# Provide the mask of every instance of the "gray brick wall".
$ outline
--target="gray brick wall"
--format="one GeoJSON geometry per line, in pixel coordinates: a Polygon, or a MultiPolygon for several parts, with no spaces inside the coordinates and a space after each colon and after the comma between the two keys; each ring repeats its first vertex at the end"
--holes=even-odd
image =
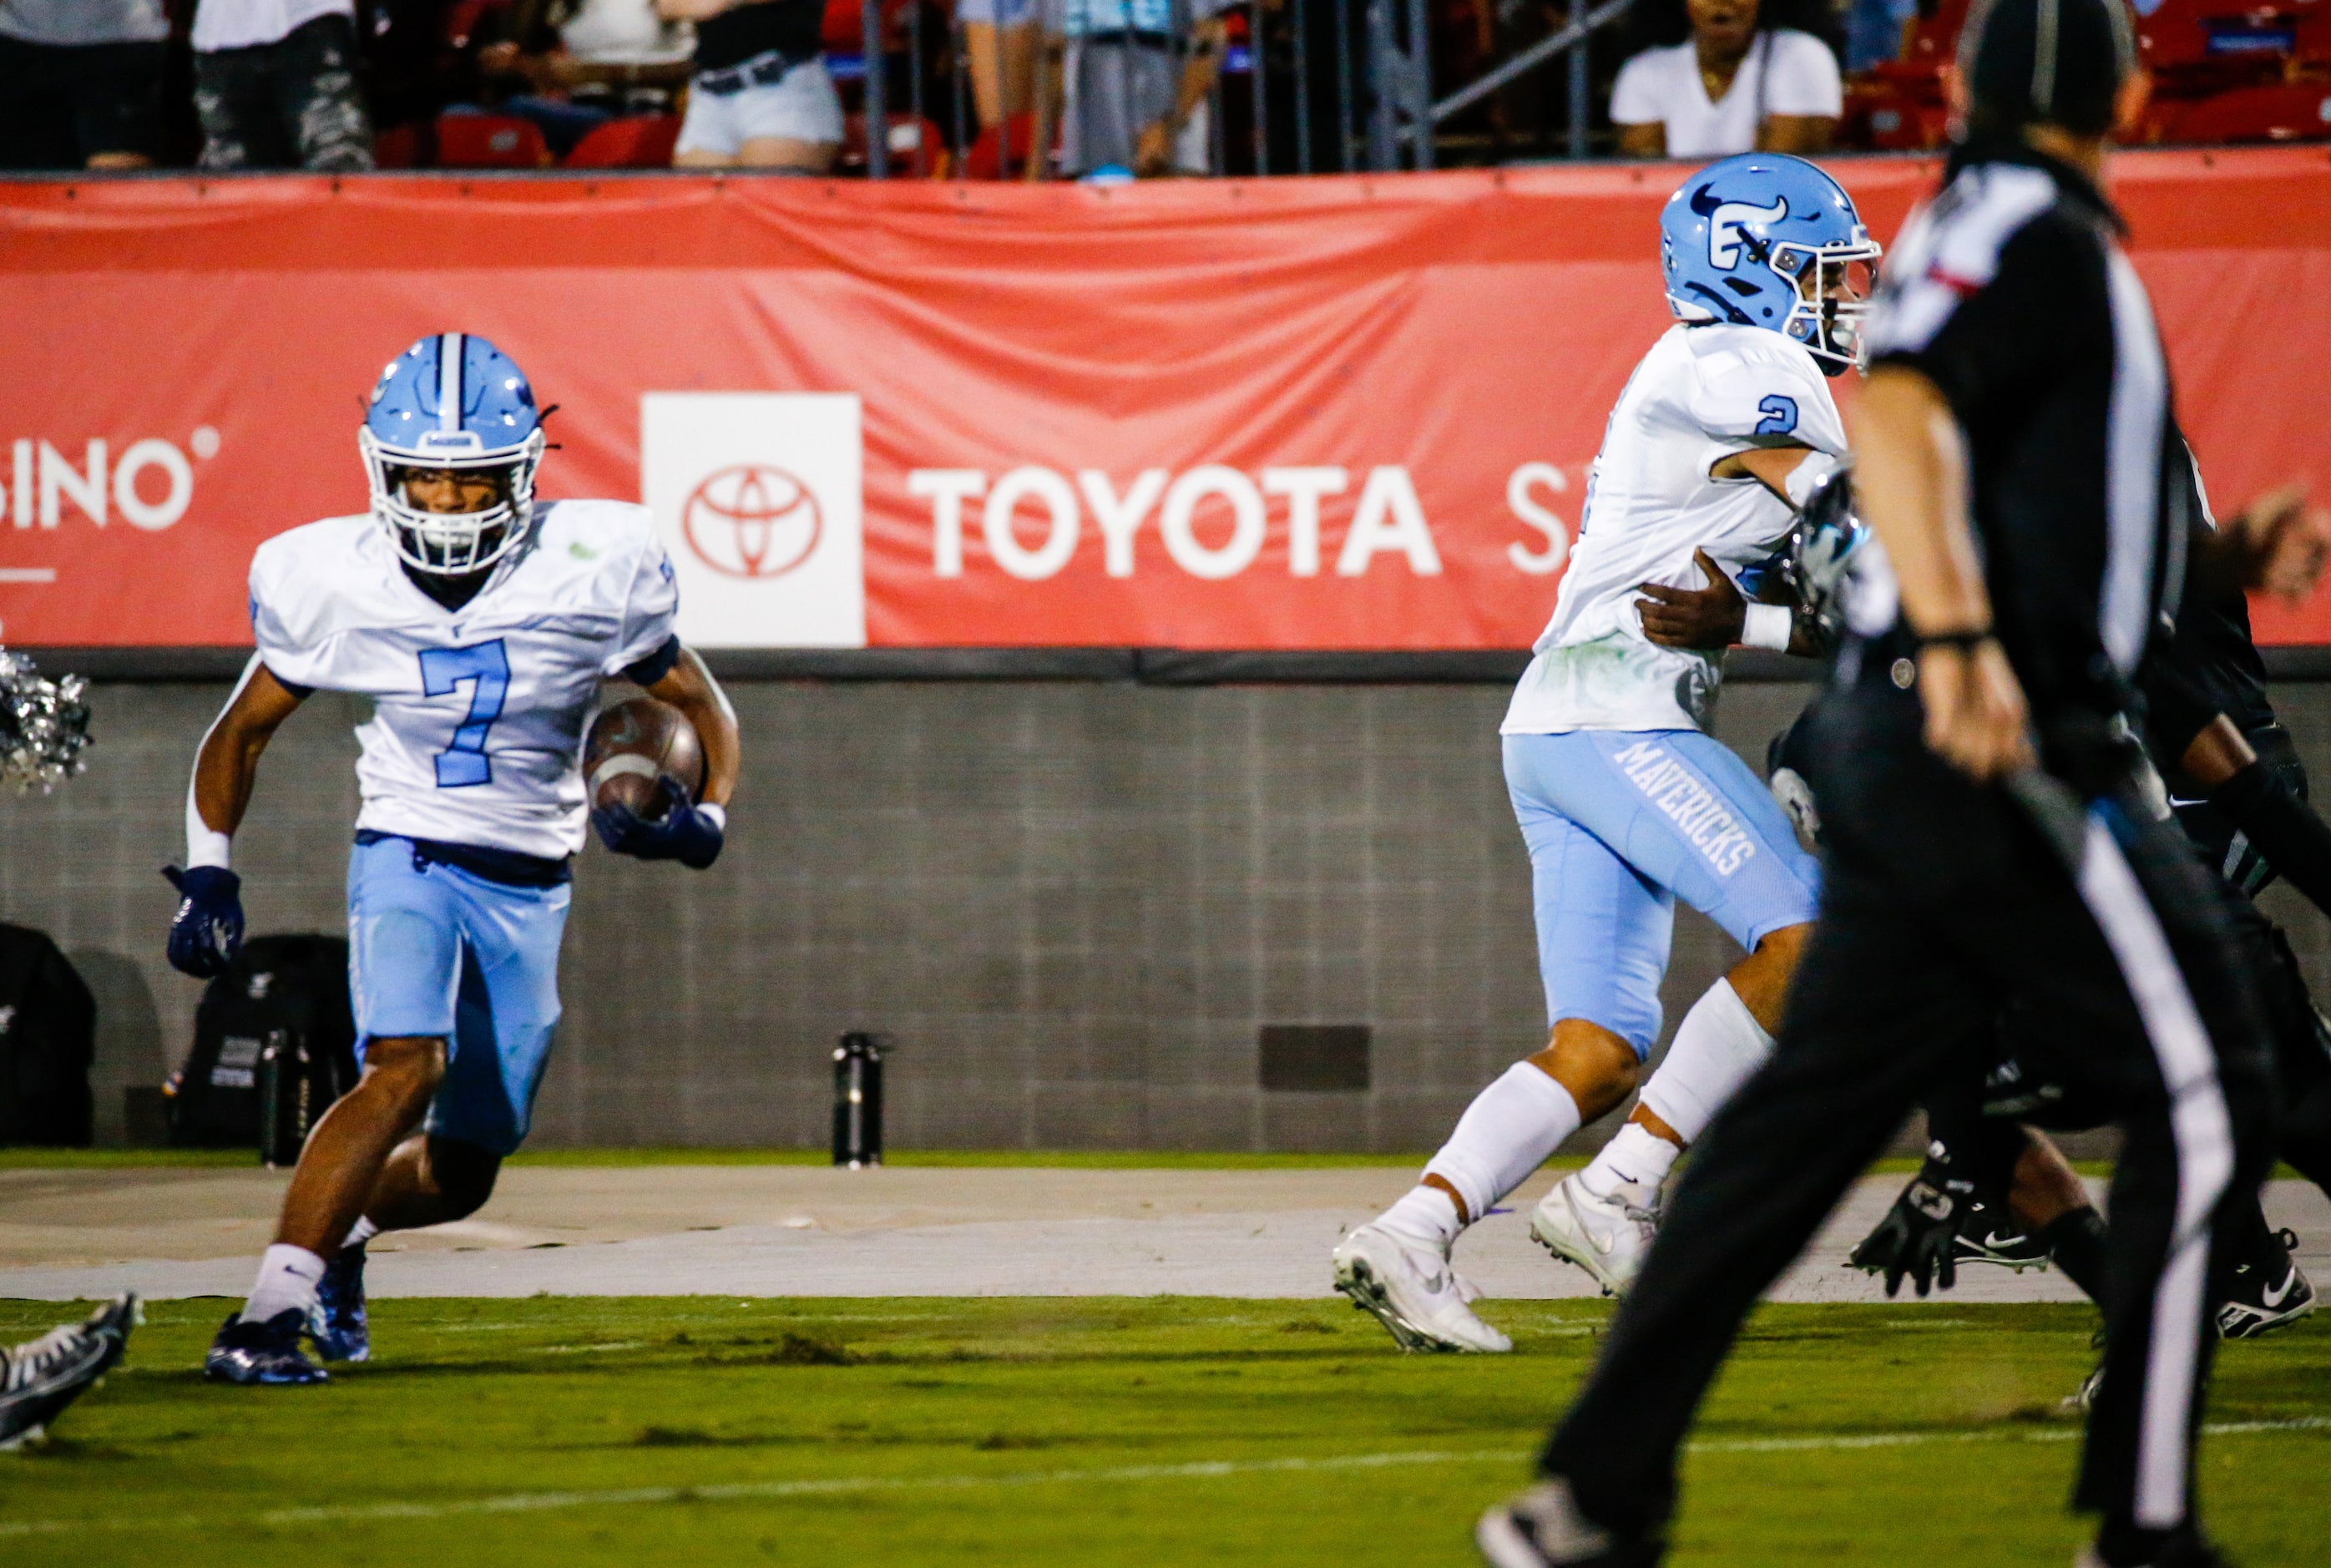
{"type": "MultiPolygon", "coordinates": [[[[567,1018],[538,1113],[541,1145],[803,1145],[826,1136],[831,1046],[843,1029],[895,1034],[889,1135],[893,1146],[1429,1149],[1479,1085],[1544,1041],[1525,855],[1503,794],[1495,730],[1507,694],[1488,687],[1153,687],[1101,683],[753,684],[732,686],[747,736],[747,774],[723,861],[705,875],[585,855],[562,972],[567,1018]],[[1260,1025],[1365,1022],[1374,1028],[1373,1088],[1359,1094],[1267,1093],[1257,1086],[1260,1025]]],[[[155,869],[180,854],[186,769],[224,687],[109,684],[97,688],[91,772],[52,797],[0,800],[0,917],[50,930],[100,995],[100,1137],[121,1137],[121,1084],[157,1082],[186,1045],[198,988],[161,960],[170,895],[155,869]]],[[[322,696],[293,718],[270,752],[239,851],[252,931],[339,927],[358,703],[322,696]]],[[[1737,685],[1725,698],[1718,730],[1753,762],[1806,694],[1802,687],[1737,685]]],[[[1683,910],[1666,996],[1670,1023],[1731,958],[1726,938],[1683,910]]],[[[2331,687],[2279,692],[2304,744],[2329,736],[2331,687]]],[[[2331,974],[2322,919],[2279,904],[2309,964],[2331,974]]]]}

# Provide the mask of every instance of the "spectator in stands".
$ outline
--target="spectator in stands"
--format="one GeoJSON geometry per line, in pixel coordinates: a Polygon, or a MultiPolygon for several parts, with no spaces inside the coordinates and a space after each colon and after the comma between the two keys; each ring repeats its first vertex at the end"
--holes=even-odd
{"type": "Polygon", "coordinates": [[[158,148],[160,86],[168,23],[160,0],[0,0],[0,170],[127,169],[151,166],[158,148]]]}
{"type": "Polygon", "coordinates": [[[1037,0],[957,0],[955,14],[963,26],[966,67],[979,123],[984,127],[1000,124],[1008,117],[1033,109],[1035,71],[1042,33],[1037,0]]]}
{"type": "Polygon", "coordinates": [[[357,52],[353,0],[200,0],[192,30],[196,109],[204,137],[201,167],[215,170],[300,167],[319,172],[356,172],[373,167],[371,128],[356,80],[357,52]]]}
{"type": "Polygon", "coordinates": [[[1613,88],[1610,109],[1622,155],[1707,159],[1759,149],[1813,155],[1827,150],[1842,110],[1842,86],[1837,61],[1827,43],[1809,32],[1784,25],[1777,14],[1760,27],[1760,0],[1684,0],[1689,36],[1670,47],[1648,49],[1626,62],[1613,88]]]}
{"type": "Polygon", "coordinates": [[[1061,170],[1070,178],[1118,168],[1142,178],[1211,173],[1210,96],[1220,74],[1228,38],[1220,0],[1051,0],[1042,103],[1035,145],[1048,147],[1053,123],[1061,127],[1061,170]]]}
{"type": "Polygon", "coordinates": [[[840,100],[822,59],[824,0],[655,0],[657,13],[668,21],[696,24],[695,69],[674,160],[679,166],[745,166],[816,176],[832,168],[845,130],[840,100]]]}
{"type": "Polygon", "coordinates": [[[1845,9],[1846,41],[1845,69],[1851,73],[1902,58],[1913,26],[1920,13],[1919,0],[1850,0],[1845,9]]]}
{"type": "Polygon", "coordinates": [[[686,23],[666,21],[657,14],[654,0],[520,0],[509,9],[508,37],[480,48],[477,66],[489,76],[520,80],[528,90],[502,101],[500,111],[532,120],[541,128],[551,152],[562,157],[590,130],[620,114],[664,111],[691,74],[692,32],[686,23]]]}

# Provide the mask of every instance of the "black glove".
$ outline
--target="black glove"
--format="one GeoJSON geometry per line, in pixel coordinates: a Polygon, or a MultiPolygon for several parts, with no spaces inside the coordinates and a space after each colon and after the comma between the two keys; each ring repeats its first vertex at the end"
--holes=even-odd
{"type": "Polygon", "coordinates": [[[2246,835],[2269,865],[2321,908],[2331,912],[2331,829],[2299,794],[2284,770],[2261,757],[2239,770],[2210,794],[2209,802],[2246,835]]]}
{"type": "Polygon", "coordinates": [[[614,852],[648,860],[675,860],[697,870],[709,867],[718,857],[725,839],[720,824],[690,801],[685,788],[667,774],[658,778],[651,816],[643,817],[623,804],[600,808],[592,813],[592,822],[604,846],[614,852]]]}
{"type": "Polygon", "coordinates": [[[172,966],[191,976],[207,979],[223,973],[239,950],[245,925],[239,900],[240,878],[224,867],[197,867],[184,870],[170,865],[162,873],[182,894],[167,938],[167,958],[172,966]]]}
{"type": "Polygon", "coordinates": [[[1931,1285],[1947,1290],[1955,1284],[1955,1240],[1960,1225],[1974,1197],[1974,1183],[1952,1174],[1948,1160],[1929,1159],[1916,1179],[1904,1190],[1881,1222],[1852,1250],[1848,1264],[1871,1273],[1884,1272],[1888,1297],[1893,1298],[1906,1275],[1913,1280],[1917,1297],[1927,1297],[1931,1285]]]}

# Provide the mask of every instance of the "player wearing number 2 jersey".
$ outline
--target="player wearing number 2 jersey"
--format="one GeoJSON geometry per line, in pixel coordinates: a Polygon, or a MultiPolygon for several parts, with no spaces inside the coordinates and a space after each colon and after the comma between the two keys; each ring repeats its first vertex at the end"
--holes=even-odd
{"type": "Polygon", "coordinates": [[[1789,647],[1793,616],[1784,605],[1748,604],[1735,578],[1772,554],[1816,483],[1845,456],[1845,436],[1825,381],[1858,362],[1857,318],[1878,254],[1845,192],[1812,165],[1782,155],[1744,155],[1691,175],[1662,214],[1662,261],[1676,325],[1643,357],[1613,411],[1557,604],[1502,724],[1506,777],[1530,856],[1551,1041],[1479,1095],[1412,1193],[1336,1249],[1336,1284],[1408,1347],[1502,1352],[1510,1342],[1470,1311],[1470,1292],[1448,1266],[1454,1238],[1528,1176],[1567,1135],[1623,1100],[1659,1032],[1674,902],[1679,897],[1715,920],[1749,953],[1689,1012],[1632,1118],[1591,1166],[1556,1186],[1533,1213],[1532,1235],[1614,1293],[1629,1284],[1655,1225],[1660,1185],[1677,1155],[1771,1047],[1788,980],[1817,908],[1817,869],[1756,775],[1706,731],[1727,643],[1789,647]],[[1730,620],[1709,637],[1710,604],[1730,620]]]}
{"type": "Polygon", "coordinates": [[[364,1074],[309,1137],[250,1300],[221,1330],[205,1366],[211,1378],[244,1383],[306,1383],[325,1378],[300,1346],[304,1334],[328,1361],[369,1354],[361,1288],[365,1242],[376,1231],[458,1220],[486,1201],[501,1160],[523,1141],[559,1013],[556,980],[572,856],[583,849],[588,804],[578,756],[602,679],[623,677],[678,707],[698,732],[707,764],[700,802],[672,784],[670,812],[651,822],[616,807],[593,818],[610,850],[707,868],[718,853],[739,751],[734,715],[701,662],[677,640],[673,575],[643,508],[610,501],[535,502],[532,480],[545,445],[530,388],[516,366],[485,339],[453,332],[423,339],[384,371],[358,438],[373,486],[370,514],[318,521],[267,540],[255,555],[249,584],[257,654],[201,749],[188,801],[188,860],[169,944],[172,964],[200,977],[224,972],[241,938],[240,884],[229,860],[261,752],[283,719],[318,689],[373,698],[375,716],[358,729],[361,802],[348,878],[351,989],[364,1074]]]}

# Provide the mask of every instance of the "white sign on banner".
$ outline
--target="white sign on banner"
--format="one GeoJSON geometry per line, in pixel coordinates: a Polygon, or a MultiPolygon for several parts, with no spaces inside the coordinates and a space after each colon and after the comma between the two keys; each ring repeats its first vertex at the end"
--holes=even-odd
{"type": "Polygon", "coordinates": [[[677,574],[680,598],[678,629],[685,642],[708,647],[863,647],[866,642],[861,519],[862,454],[861,399],[852,393],[652,393],[642,396],[642,491],[677,574]]]}

